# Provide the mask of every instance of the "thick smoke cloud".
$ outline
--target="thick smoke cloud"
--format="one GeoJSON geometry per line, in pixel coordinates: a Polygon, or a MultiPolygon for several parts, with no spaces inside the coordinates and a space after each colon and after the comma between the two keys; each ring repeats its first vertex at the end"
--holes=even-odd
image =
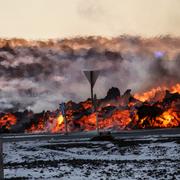
{"type": "Polygon", "coordinates": [[[50,40],[46,42],[28,42],[24,40],[19,40],[15,39],[9,40],[0,40],[0,111],[11,110],[18,110],[31,109],[36,112],[44,110],[49,110],[56,109],[61,101],[69,101],[67,100],[80,101],[86,99],[90,96],[89,84],[82,72],[83,69],[101,69],[101,74],[95,87],[98,98],[105,96],[107,90],[113,86],[118,87],[122,92],[130,88],[134,93],[144,91],[160,85],[170,85],[179,82],[180,78],[180,38],[165,37],[150,39],[143,39],[139,37],[122,36],[117,38],[109,39],[98,37],[76,38],[72,39],[56,40],[50,40]],[[162,56],[155,57],[157,52],[161,52],[162,56]]]}

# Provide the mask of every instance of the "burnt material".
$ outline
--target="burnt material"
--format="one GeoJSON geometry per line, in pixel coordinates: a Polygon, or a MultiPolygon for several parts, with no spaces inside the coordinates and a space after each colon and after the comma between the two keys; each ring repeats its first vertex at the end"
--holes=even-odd
{"type": "MultiPolygon", "coordinates": [[[[67,111],[66,115],[69,131],[70,132],[84,131],[88,131],[95,130],[96,124],[96,116],[99,120],[99,127],[107,129],[127,129],[155,128],[170,127],[180,127],[180,93],[171,93],[167,90],[161,101],[147,101],[143,103],[139,100],[136,100],[131,94],[131,90],[129,89],[121,96],[118,88],[112,87],[108,92],[106,97],[102,99],[97,100],[97,115],[92,110],[92,103],[90,98],[83,102],[77,103],[70,101],[66,103],[67,111]]],[[[58,110],[52,111],[44,111],[40,113],[34,113],[34,112],[25,110],[24,112],[5,112],[0,113],[0,133],[10,133],[33,132],[63,132],[64,125],[63,118],[58,110]]]]}
{"type": "Polygon", "coordinates": [[[119,96],[120,98],[120,92],[118,88],[114,87],[112,87],[112,88],[108,90],[106,97],[104,99],[108,100],[117,99],[119,96]]]}

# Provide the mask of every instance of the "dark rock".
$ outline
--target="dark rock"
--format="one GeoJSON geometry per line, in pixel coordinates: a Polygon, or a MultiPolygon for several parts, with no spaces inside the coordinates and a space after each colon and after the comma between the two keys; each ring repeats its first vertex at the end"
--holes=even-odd
{"type": "Polygon", "coordinates": [[[120,90],[118,88],[114,87],[112,87],[112,88],[108,90],[106,97],[103,99],[109,100],[114,99],[118,99],[116,98],[120,97],[120,90]]]}
{"type": "Polygon", "coordinates": [[[166,94],[163,100],[163,103],[168,104],[173,102],[174,101],[178,100],[179,99],[180,101],[180,94],[178,93],[171,93],[167,90],[166,89],[166,94]]]}

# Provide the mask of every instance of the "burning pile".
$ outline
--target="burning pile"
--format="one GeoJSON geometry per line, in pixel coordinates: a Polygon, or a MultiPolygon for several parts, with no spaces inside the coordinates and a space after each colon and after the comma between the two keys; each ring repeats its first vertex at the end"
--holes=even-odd
{"type": "MultiPolygon", "coordinates": [[[[70,101],[66,103],[66,116],[68,123],[68,130],[71,132],[84,131],[88,131],[95,130],[96,126],[96,115],[99,120],[99,129],[111,129],[115,130],[126,129],[158,128],[163,128],[180,127],[180,84],[177,84],[169,88],[164,86],[155,88],[147,92],[140,94],[131,95],[131,90],[127,90],[122,96],[118,88],[112,87],[107,93],[106,97],[97,100],[97,113],[92,111],[92,104],[90,98],[83,102],[77,103],[70,101]]],[[[63,117],[59,110],[52,111],[44,111],[40,113],[35,113],[27,110],[23,112],[7,113],[0,113],[0,133],[17,132],[26,132],[30,133],[39,132],[64,132],[64,122],[63,117]]]]}
{"type": "Polygon", "coordinates": [[[58,109],[53,111],[58,105],[59,101],[73,100],[66,103],[66,116],[68,123],[68,130],[72,132],[79,131],[87,131],[94,130],[96,126],[96,117],[99,117],[99,129],[112,129],[116,130],[123,129],[152,128],[180,127],[180,86],[179,82],[180,76],[180,38],[167,36],[155,38],[145,38],[125,35],[120,37],[108,38],[98,36],[82,37],[69,39],[41,41],[29,41],[21,39],[0,39],[0,72],[1,76],[0,81],[0,133],[17,132],[64,132],[64,120],[62,115],[58,109]],[[81,69],[104,69],[99,78],[98,88],[95,90],[98,97],[103,98],[97,100],[97,113],[93,113],[91,99],[78,103],[72,101],[78,102],[87,97],[88,88],[86,79],[82,76],[81,69]],[[122,95],[119,90],[126,91],[130,86],[136,94],[132,95],[129,89],[122,95]],[[113,84],[118,88],[111,88],[108,92],[106,97],[102,97],[113,84]]]}

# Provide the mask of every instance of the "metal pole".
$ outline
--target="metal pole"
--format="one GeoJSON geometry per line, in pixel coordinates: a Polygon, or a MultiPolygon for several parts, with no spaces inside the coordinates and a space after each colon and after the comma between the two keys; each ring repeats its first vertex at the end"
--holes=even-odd
{"type": "Polygon", "coordinates": [[[92,106],[94,107],[93,94],[93,72],[91,70],[90,74],[90,78],[91,92],[91,96],[92,106]]]}
{"type": "Polygon", "coordinates": [[[3,162],[3,142],[1,136],[0,138],[0,180],[3,180],[4,179],[4,175],[3,162]]]}
{"type": "Polygon", "coordinates": [[[96,111],[96,128],[98,135],[99,133],[99,128],[98,117],[98,113],[96,111]]]}
{"type": "Polygon", "coordinates": [[[92,107],[92,112],[96,114],[96,128],[98,135],[99,133],[98,120],[98,116],[97,114],[95,101],[96,97],[95,98],[93,92],[93,88],[94,86],[96,81],[99,74],[99,71],[98,70],[94,71],[96,70],[90,70],[88,71],[84,71],[84,73],[88,80],[90,84],[91,97],[92,107]]]}
{"type": "Polygon", "coordinates": [[[96,117],[96,126],[97,134],[99,134],[99,127],[98,118],[97,105],[97,97],[95,93],[94,98],[94,110],[96,117]]]}
{"type": "Polygon", "coordinates": [[[64,117],[65,129],[65,134],[68,134],[67,122],[66,115],[64,117]]]}
{"type": "Polygon", "coordinates": [[[95,104],[97,99],[95,94],[95,98],[93,92],[93,71],[91,71],[90,74],[90,80],[91,84],[90,82],[91,86],[91,94],[92,108],[94,113],[95,111],[96,119],[96,128],[97,134],[99,134],[98,119],[97,113],[96,110],[96,104],[95,104]]]}

